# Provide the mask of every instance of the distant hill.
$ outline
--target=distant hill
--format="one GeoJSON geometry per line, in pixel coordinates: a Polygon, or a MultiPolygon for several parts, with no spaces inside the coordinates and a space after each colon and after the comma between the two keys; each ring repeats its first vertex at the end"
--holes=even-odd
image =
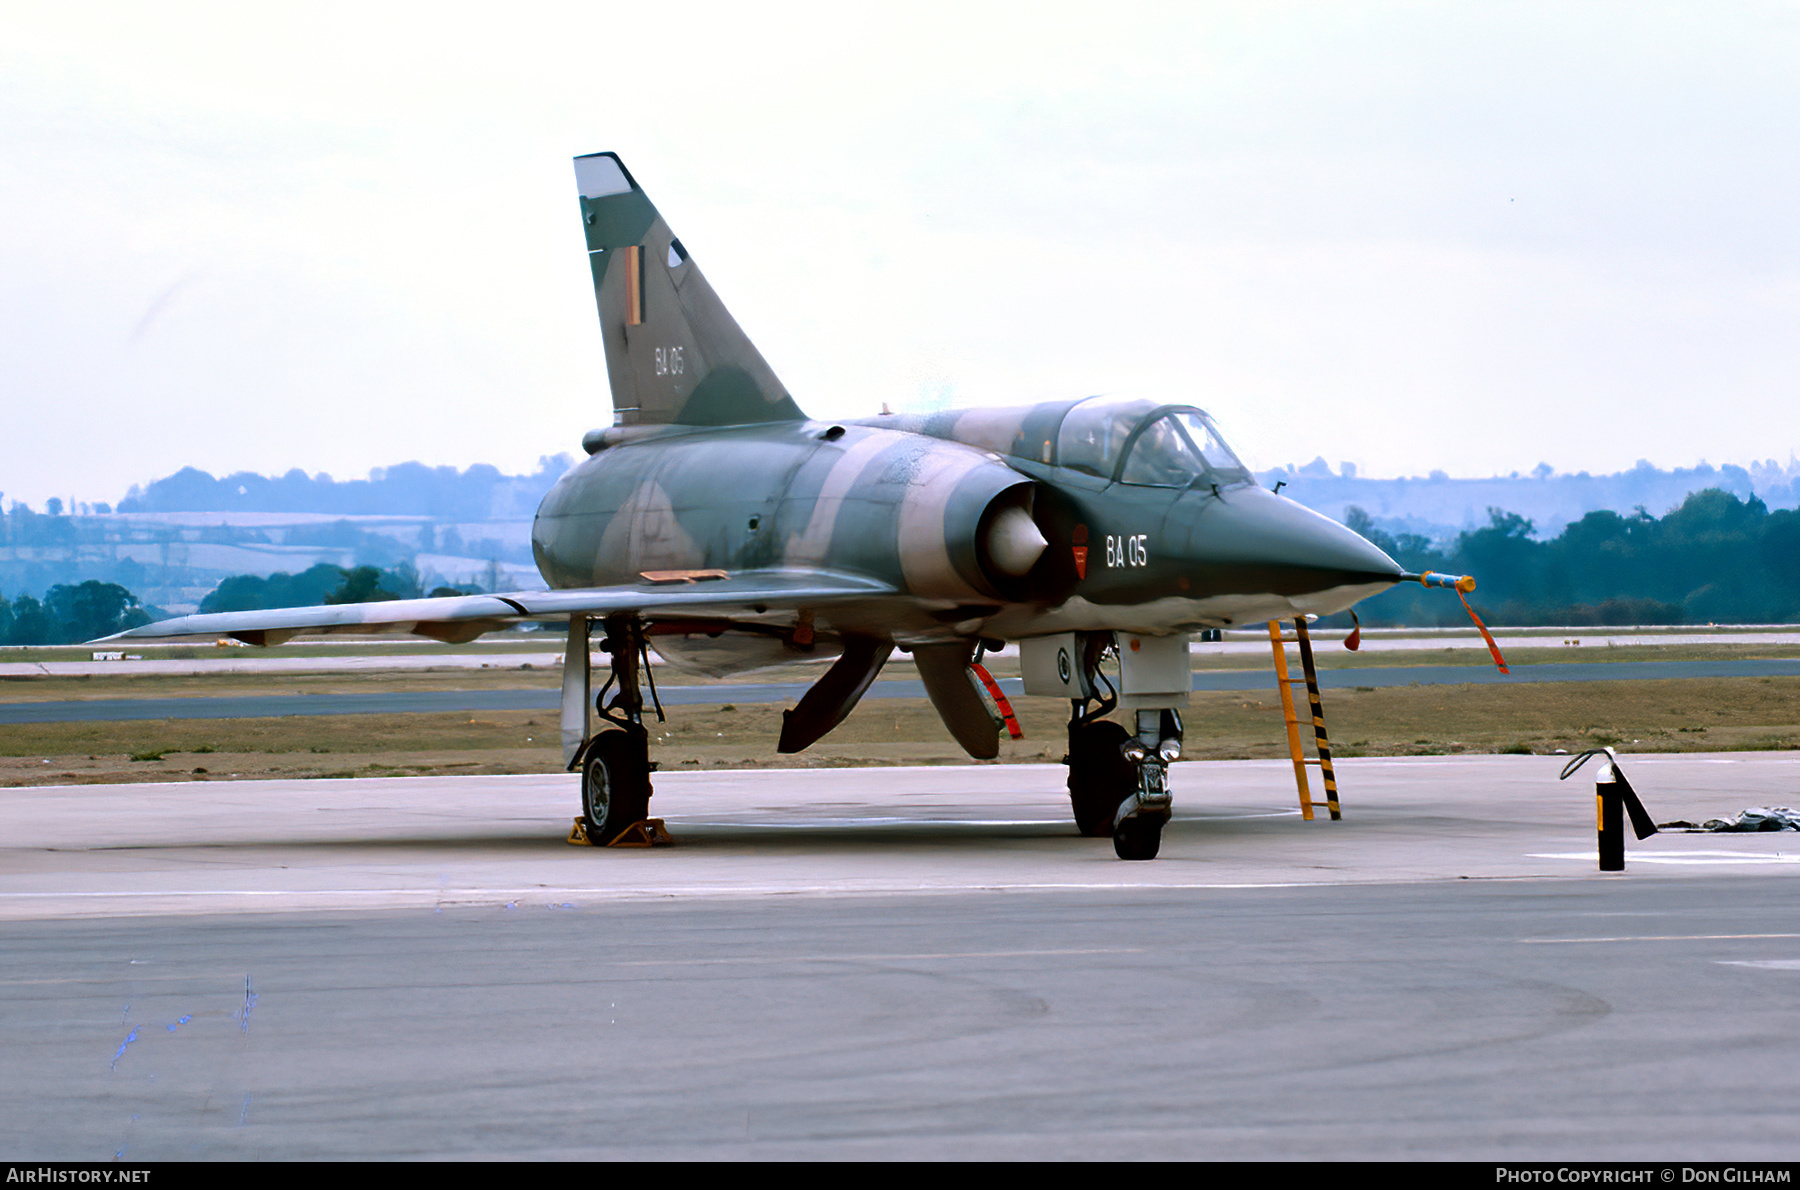
{"type": "MultiPolygon", "coordinates": [[[[1755,495],[1770,509],[1800,506],[1800,460],[1783,465],[1772,459],[1746,467],[1731,464],[1662,470],[1645,462],[1615,474],[1557,473],[1542,465],[1530,474],[1456,479],[1438,470],[1417,478],[1360,477],[1349,463],[1334,469],[1321,457],[1309,464],[1268,469],[1257,476],[1269,488],[1281,483],[1283,494],[1342,522],[1355,506],[1392,531],[1414,533],[1443,541],[1488,523],[1490,507],[1517,513],[1533,523],[1535,536],[1546,540],[1589,512],[1607,510],[1628,513],[1641,507],[1655,517],[1667,514],[1694,492],[1717,488],[1747,500],[1755,495]]],[[[119,513],[253,513],[421,517],[437,523],[529,521],[549,488],[574,462],[568,454],[543,457],[533,474],[509,476],[484,463],[461,470],[410,462],[373,471],[367,479],[339,480],[294,469],[276,478],[242,471],[218,478],[191,467],[141,487],[134,485],[117,507],[119,513]]]]}
{"type": "Polygon", "coordinates": [[[509,477],[490,465],[430,468],[416,461],[373,471],[367,479],[340,481],[295,470],[275,478],[242,471],[219,478],[193,467],[130,490],[114,510],[103,504],[63,509],[61,501],[50,501],[41,514],[16,501],[0,522],[0,595],[43,592],[55,585],[95,581],[120,584],[147,603],[176,614],[190,612],[223,581],[234,576],[296,575],[321,564],[334,568],[413,566],[427,590],[438,584],[513,589],[541,586],[530,547],[530,527],[537,507],[554,482],[573,464],[569,455],[543,457],[533,474],[509,477]]]}
{"type": "MultiPolygon", "coordinates": [[[[50,501],[41,513],[15,501],[0,522],[0,594],[37,593],[90,580],[123,585],[147,603],[175,612],[192,611],[222,580],[238,575],[300,574],[312,566],[414,568],[427,588],[440,584],[527,589],[540,584],[530,546],[531,521],[542,498],[574,462],[567,454],[544,457],[530,475],[506,475],[493,466],[431,467],[414,461],[372,471],[366,479],[343,480],[293,470],[276,477],[240,472],[218,477],[191,467],[131,490],[115,509],[50,501]]],[[[1265,471],[1257,478],[1301,503],[1418,556],[1420,564],[1448,565],[1463,551],[1462,535],[1487,531],[1496,509],[1511,516],[1520,540],[1549,542],[1590,512],[1663,517],[1701,490],[1716,489],[1771,512],[1800,505],[1800,462],[1660,470],[1645,463],[1614,475],[1558,474],[1542,465],[1529,475],[1455,479],[1439,471],[1412,478],[1368,478],[1319,460],[1265,471]]],[[[1656,598],[1694,613],[1703,603],[1664,593],[1656,598]]],[[[1542,605],[1548,594],[1513,594],[1520,609],[1542,605]]]]}
{"type": "Polygon", "coordinates": [[[1657,518],[1681,506],[1690,494],[1715,488],[1747,501],[1754,495],[1769,509],[1800,507],[1800,462],[1791,458],[1785,466],[1771,459],[1747,468],[1729,464],[1716,468],[1704,463],[1692,468],[1662,470],[1642,461],[1631,470],[1605,475],[1555,473],[1543,464],[1528,475],[1481,478],[1453,478],[1438,470],[1423,477],[1382,479],[1359,477],[1348,463],[1335,472],[1321,457],[1300,468],[1291,466],[1260,472],[1258,478],[1269,488],[1281,482],[1283,494],[1334,519],[1346,522],[1351,507],[1359,507],[1388,531],[1416,534],[1442,542],[1489,524],[1491,508],[1518,514],[1531,522],[1535,539],[1548,540],[1588,513],[1601,510],[1628,514],[1640,508],[1657,518]]]}
{"type": "Polygon", "coordinates": [[[568,454],[541,457],[536,471],[526,476],[507,476],[491,465],[477,464],[461,471],[449,466],[429,467],[415,461],[374,470],[367,479],[339,481],[324,473],[311,476],[296,468],[277,478],[242,471],[218,478],[190,466],[141,488],[135,484],[117,506],[118,513],[224,512],[302,513],[353,516],[420,516],[450,522],[530,519],[549,488],[574,462],[568,454]]]}

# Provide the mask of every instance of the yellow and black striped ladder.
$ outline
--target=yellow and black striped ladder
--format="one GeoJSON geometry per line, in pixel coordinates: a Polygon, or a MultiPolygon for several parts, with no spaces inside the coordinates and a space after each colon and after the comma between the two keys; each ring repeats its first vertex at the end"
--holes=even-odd
{"type": "Polygon", "coordinates": [[[1306,621],[1303,617],[1293,620],[1294,635],[1284,637],[1281,620],[1268,622],[1275,669],[1286,725],[1287,736],[1304,821],[1313,821],[1313,801],[1306,772],[1306,765],[1315,764],[1320,767],[1330,819],[1341,820],[1340,805],[1315,665],[1306,621]],[[1292,687],[1302,683],[1306,686],[1310,703],[1316,758],[1304,756],[1292,687]],[[1290,678],[1285,646],[1290,641],[1298,643],[1304,679],[1290,678]]]}

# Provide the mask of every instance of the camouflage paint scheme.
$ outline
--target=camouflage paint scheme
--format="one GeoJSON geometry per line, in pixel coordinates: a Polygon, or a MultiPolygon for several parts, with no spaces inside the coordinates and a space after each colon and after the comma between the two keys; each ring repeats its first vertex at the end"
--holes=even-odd
{"type": "Polygon", "coordinates": [[[1090,400],[833,422],[808,420],[615,154],[576,158],[581,210],[613,400],[614,424],[583,439],[589,457],[568,472],[542,502],[533,531],[534,553],[549,591],[184,617],[124,633],[123,637],[229,636],[269,645],[299,633],[411,632],[456,641],[523,619],[634,616],[668,659],[716,674],[835,651],[850,636],[907,646],[1018,639],[1076,630],[1162,635],[1342,610],[1401,579],[1401,567],[1354,532],[1258,486],[1193,406],[1090,400]]]}
{"type": "MultiPolygon", "coordinates": [[[[1078,401],[825,423],[808,420],[705,281],[698,266],[613,154],[576,159],[582,211],[615,406],[615,427],[587,436],[591,458],[565,476],[541,507],[533,537],[540,569],[552,587],[603,587],[636,581],[644,571],[720,569],[733,575],[827,570],[873,577],[894,590],[893,598],[845,600],[808,609],[823,630],[888,636],[904,645],[974,636],[1005,640],[1077,629],[1165,634],[1340,610],[1398,580],[1401,567],[1344,527],[1258,487],[1240,464],[1219,483],[1159,486],[1124,482],[1129,430],[1107,475],[1062,465],[1059,434],[1078,401]],[[998,508],[1025,507],[1048,544],[1028,574],[1008,576],[983,562],[983,530],[998,508]],[[1143,541],[1141,553],[1109,565],[1106,539],[1143,541]],[[1087,545],[1087,566],[1076,564],[1079,545],[1087,545]]],[[[1134,427],[1157,420],[1154,406],[1131,419],[1134,427]]]]}

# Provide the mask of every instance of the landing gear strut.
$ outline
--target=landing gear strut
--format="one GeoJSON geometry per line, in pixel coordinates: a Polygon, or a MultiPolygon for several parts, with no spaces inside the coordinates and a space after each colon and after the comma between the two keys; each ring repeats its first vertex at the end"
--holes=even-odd
{"type": "Polygon", "coordinates": [[[571,623],[569,653],[565,660],[564,733],[566,749],[574,742],[568,767],[581,773],[581,799],[587,837],[602,847],[647,817],[654,765],[648,758],[648,734],[643,724],[644,705],[640,688],[640,664],[646,649],[641,625],[628,616],[614,616],[604,622],[605,635],[599,648],[611,657],[611,674],[593,703],[594,711],[604,723],[598,731],[588,735],[587,692],[587,622],[571,623]]]}

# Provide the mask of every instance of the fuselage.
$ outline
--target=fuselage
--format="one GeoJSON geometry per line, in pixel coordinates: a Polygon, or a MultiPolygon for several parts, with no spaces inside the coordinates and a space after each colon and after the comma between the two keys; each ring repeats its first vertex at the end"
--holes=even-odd
{"type": "Polygon", "coordinates": [[[532,537],[539,569],[554,589],[637,582],[645,572],[819,570],[864,574],[910,597],[915,611],[896,622],[890,606],[860,623],[854,606],[820,613],[838,631],[881,631],[903,641],[969,635],[1014,639],[1070,630],[1118,630],[1160,635],[1341,610],[1399,580],[1402,567],[1353,531],[1257,485],[1198,409],[1096,399],[844,422],[780,421],[733,427],[629,427],[589,436],[592,455],[559,480],[539,510],[532,537]],[[1023,573],[995,543],[997,516],[1023,508],[1044,544],[1023,573]]]}

